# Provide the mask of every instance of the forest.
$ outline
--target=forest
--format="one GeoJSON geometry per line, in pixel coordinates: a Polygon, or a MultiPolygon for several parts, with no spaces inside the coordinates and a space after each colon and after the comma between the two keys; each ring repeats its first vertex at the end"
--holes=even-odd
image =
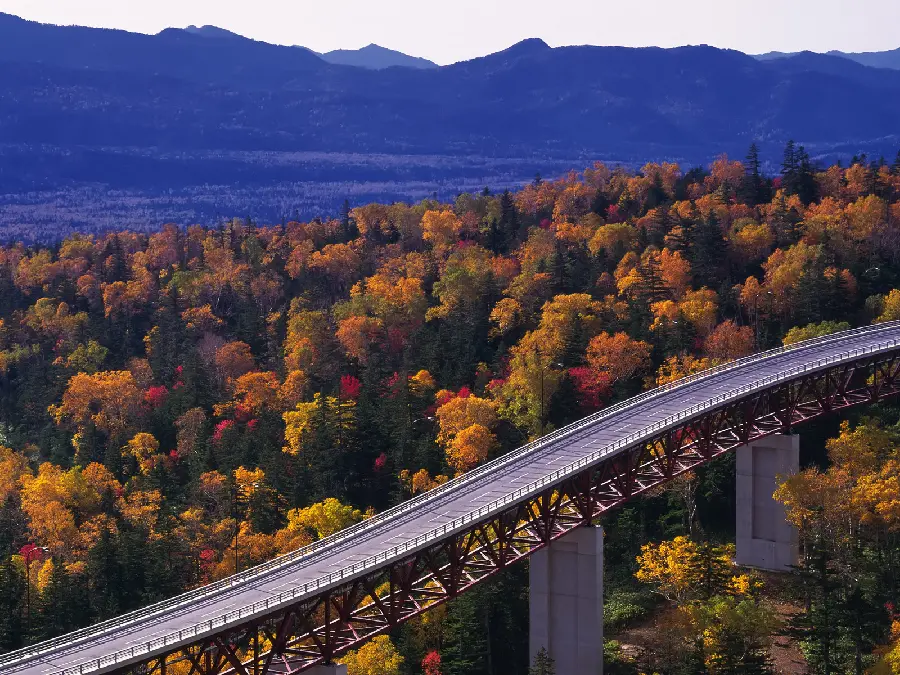
{"type": "MultiPolygon", "coordinates": [[[[802,147],[789,142],[779,176],[764,175],[755,146],[743,162],[721,156],[705,169],[650,162],[637,171],[598,164],[556,180],[536,179],[517,192],[460,194],[453,203],[345,205],[337,219],[271,225],[236,219],[218,227],[166,225],[154,233],[79,234],[52,245],[0,247],[0,652],[17,649],[208,583],[325,537],[592,412],[658,385],[761,350],[900,316],[900,163],[855,156],[847,165],[817,166],[802,147]]],[[[782,482],[776,494],[801,534],[802,563],[786,579],[734,568],[734,461],[727,456],[606,516],[606,672],[616,674],[900,673],[900,409],[884,404],[805,430],[804,471],[782,482]],[[792,644],[803,669],[788,670],[772,656],[775,642],[792,644]],[[653,642],[636,647],[635,634],[652,625],[653,642]]],[[[350,675],[547,675],[553,671],[552,653],[528,663],[527,567],[521,565],[344,656],[350,675]]]]}

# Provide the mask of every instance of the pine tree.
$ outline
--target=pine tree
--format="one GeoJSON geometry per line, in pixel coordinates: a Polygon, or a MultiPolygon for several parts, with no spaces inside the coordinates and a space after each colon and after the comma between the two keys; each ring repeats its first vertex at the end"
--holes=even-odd
{"type": "Polygon", "coordinates": [[[636,290],[636,295],[646,300],[648,304],[666,298],[669,293],[669,289],[667,288],[663,279],[658,259],[654,256],[649,256],[638,265],[639,279],[636,290]]]}
{"type": "Polygon", "coordinates": [[[121,612],[121,604],[119,595],[122,590],[121,576],[116,554],[116,547],[112,535],[108,530],[104,529],[97,542],[88,552],[85,572],[90,598],[90,602],[93,618],[103,620],[116,615],[121,612]]]}
{"type": "Polygon", "coordinates": [[[892,166],[892,174],[896,175],[900,174],[900,152],[899,150],[892,166]]]}
{"type": "Polygon", "coordinates": [[[647,194],[644,207],[645,210],[653,209],[666,202],[668,197],[664,189],[661,175],[658,173],[654,175],[653,182],[650,187],[647,194]]]}
{"type": "Polygon", "coordinates": [[[761,166],[758,147],[754,142],[750,147],[746,160],[746,172],[741,189],[741,197],[746,204],[750,206],[756,206],[769,201],[767,185],[765,180],[761,172],[761,166]]]}
{"type": "Polygon", "coordinates": [[[504,246],[512,246],[514,242],[518,239],[520,226],[518,215],[512,195],[509,190],[505,190],[500,199],[500,209],[499,230],[504,246]]]}
{"type": "Polygon", "coordinates": [[[488,664],[489,642],[483,628],[486,609],[480,601],[484,592],[481,588],[475,588],[457,598],[451,603],[445,623],[445,636],[447,643],[442,655],[443,659],[442,664],[445,675],[490,675],[488,664]]]}
{"type": "Polygon", "coordinates": [[[602,190],[597,190],[592,201],[591,207],[591,211],[605,219],[608,214],[608,210],[612,203],[607,196],[602,190]]]}
{"type": "Polygon", "coordinates": [[[788,211],[786,201],[783,195],[780,195],[775,202],[773,210],[770,217],[770,221],[774,230],[777,246],[786,248],[796,243],[799,238],[797,228],[798,219],[793,211],[788,211]]]}
{"type": "Polygon", "coordinates": [[[550,656],[546,648],[542,647],[535,657],[532,665],[529,671],[529,675],[555,675],[555,670],[554,661],[550,656]]]}
{"type": "Polygon", "coordinates": [[[782,187],[787,195],[796,194],[799,171],[800,167],[794,140],[789,140],[784,151],[781,171],[782,181],[782,187]]]}
{"type": "Polygon", "coordinates": [[[721,267],[723,260],[723,235],[717,218],[713,211],[705,218],[700,218],[690,234],[689,252],[695,276],[700,285],[705,285],[711,288],[716,288],[722,280],[721,267]]]}
{"type": "Polygon", "coordinates": [[[815,178],[815,172],[808,154],[803,146],[799,146],[797,150],[798,171],[796,181],[796,192],[805,205],[809,205],[816,199],[818,188],[815,178]]]}
{"type": "Polygon", "coordinates": [[[89,604],[82,584],[74,583],[61,561],[54,560],[50,577],[41,595],[33,629],[33,639],[38,640],[48,639],[69,632],[90,622],[90,616],[87,610],[89,604]]]}
{"type": "Polygon", "coordinates": [[[358,237],[359,233],[355,220],[351,215],[351,208],[349,200],[345,199],[342,205],[341,212],[341,224],[342,242],[348,242],[358,237]]]}
{"type": "Polygon", "coordinates": [[[24,624],[23,609],[25,605],[25,582],[24,575],[15,567],[11,556],[4,556],[0,565],[0,653],[19,648],[22,644],[24,624]]]}
{"type": "Polygon", "coordinates": [[[499,254],[507,250],[504,233],[501,229],[497,218],[492,217],[489,222],[487,234],[485,243],[487,248],[495,254],[499,254]]]}

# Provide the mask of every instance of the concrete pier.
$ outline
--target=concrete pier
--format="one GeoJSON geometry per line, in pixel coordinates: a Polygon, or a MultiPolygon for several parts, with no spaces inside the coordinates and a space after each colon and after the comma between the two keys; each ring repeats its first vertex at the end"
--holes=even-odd
{"type": "Polygon", "coordinates": [[[737,493],[736,538],[736,563],[773,571],[787,571],[799,561],[798,530],[787,522],[784,507],[773,499],[773,493],[776,488],[776,476],[786,476],[799,472],[799,435],[776,435],[769,436],[737,449],[736,488],[737,493]]]}
{"type": "Polygon", "coordinates": [[[580,527],[533,555],[530,560],[530,632],[529,649],[531,663],[541,648],[546,648],[549,655],[555,662],[556,675],[603,675],[603,530],[599,527],[580,527]]]}

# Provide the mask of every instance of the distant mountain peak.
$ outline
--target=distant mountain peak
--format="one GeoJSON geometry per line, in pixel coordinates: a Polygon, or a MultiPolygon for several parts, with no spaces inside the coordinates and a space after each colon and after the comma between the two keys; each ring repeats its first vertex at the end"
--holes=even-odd
{"type": "Polygon", "coordinates": [[[410,56],[404,53],[386,48],[371,42],[364,47],[354,50],[340,49],[320,54],[321,58],[330,63],[338,65],[349,65],[374,70],[379,70],[396,66],[420,69],[429,69],[438,68],[437,64],[423,58],[410,56]]]}
{"type": "Polygon", "coordinates": [[[542,39],[540,38],[526,38],[499,53],[538,53],[553,49],[542,39]]]}
{"type": "Polygon", "coordinates": [[[206,25],[200,26],[190,25],[183,29],[185,32],[202,37],[222,39],[247,39],[242,36],[229,30],[212,25],[206,25]]]}

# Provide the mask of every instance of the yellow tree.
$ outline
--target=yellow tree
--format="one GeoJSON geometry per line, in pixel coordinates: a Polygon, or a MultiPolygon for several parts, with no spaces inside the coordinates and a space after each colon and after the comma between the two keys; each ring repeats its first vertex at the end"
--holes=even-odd
{"type": "Polygon", "coordinates": [[[324,538],[364,519],[367,515],[351,506],[341,503],[337,498],[329,498],[305,508],[292,509],[288,513],[288,529],[295,531],[305,529],[315,534],[317,538],[324,538]]]}
{"type": "Polygon", "coordinates": [[[151,434],[142,432],[135,435],[122,449],[123,457],[131,457],[136,461],[141,473],[145,475],[149,474],[163,458],[159,453],[159,441],[151,434]]]}
{"type": "Polygon", "coordinates": [[[92,424],[112,439],[121,438],[140,413],[143,396],[130,371],[103,371],[93,374],[79,373],[71,377],[59,405],[51,405],[49,409],[56,422],[61,425],[70,422],[81,432],[87,424],[92,424]]]}
{"type": "Polygon", "coordinates": [[[448,464],[456,470],[457,474],[463,473],[486,461],[490,452],[496,445],[497,441],[496,437],[488,428],[476,423],[467,427],[455,435],[447,447],[446,452],[448,464]]]}
{"type": "Polygon", "coordinates": [[[884,298],[881,307],[881,314],[876,318],[875,323],[881,323],[900,319],[900,290],[894,289],[884,298]]]}
{"type": "Polygon", "coordinates": [[[655,379],[655,385],[660,386],[673,382],[687,376],[701,372],[718,364],[709,358],[697,357],[687,354],[680,356],[674,356],[668,357],[658,369],[655,379]]]}
{"type": "MultiPolygon", "coordinates": [[[[438,407],[436,414],[439,426],[438,443],[444,448],[448,464],[455,469],[457,473],[462,473],[486,460],[490,451],[498,441],[491,430],[497,420],[497,407],[494,401],[469,395],[470,396],[454,396],[438,407]]],[[[438,400],[445,398],[450,392],[438,392],[437,396],[438,400]]]]}
{"type": "Polygon", "coordinates": [[[850,324],[846,322],[823,321],[817,324],[809,324],[805,326],[791,328],[787,333],[783,339],[783,345],[786,346],[807,340],[832,334],[850,329],[850,324]]]}
{"type": "Polygon", "coordinates": [[[282,416],[286,426],[284,452],[300,457],[317,429],[325,428],[332,436],[332,441],[340,450],[344,439],[348,437],[355,427],[356,421],[355,413],[356,401],[352,399],[343,399],[332,396],[324,396],[320,393],[316,393],[312,402],[299,402],[292,411],[285,412],[282,416]]]}
{"type": "Polygon", "coordinates": [[[429,210],[424,213],[422,218],[423,238],[428,242],[441,254],[446,251],[459,240],[462,229],[462,224],[458,217],[450,210],[437,211],[429,210]]]}
{"type": "Polygon", "coordinates": [[[679,304],[679,311],[694,327],[701,337],[705,337],[715,328],[718,309],[719,294],[705,287],[699,290],[686,292],[679,304]]]}
{"type": "Polygon", "coordinates": [[[31,474],[26,457],[4,446],[0,446],[0,504],[6,503],[10,499],[18,495],[20,480],[25,476],[31,474]]]}
{"type": "Polygon", "coordinates": [[[614,335],[604,332],[592,338],[588,346],[586,357],[588,363],[595,372],[607,376],[611,382],[621,381],[631,377],[649,365],[651,346],[647,343],[642,341],[634,340],[622,331],[614,335]]]}
{"type": "Polygon", "coordinates": [[[653,585],[658,593],[671,602],[682,604],[695,595],[699,581],[698,574],[700,563],[700,555],[697,545],[687,537],[679,536],[670,541],[664,541],[657,544],[646,544],[641,547],[641,553],[637,558],[639,568],[635,574],[637,580],[653,585]]]}
{"type": "Polygon", "coordinates": [[[755,584],[749,577],[733,574],[734,545],[715,546],[708,543],[699,544],[684,536],[678,536],[671,540],[643,545],[637,560],[639,567],[634,577],[655,587],[656,592],[668,600],[680,605],[699,598],[707,600],[713,596],[727,594],[744,594],[753,588],[755,584]]]}
{"type": "Polygon", "coordinates": [[[351,651],[338,662],[347,665],[348,675],[399,675],[404,659],[397,651],[387,635],[378,635],[357,650],[351,651]]]}

